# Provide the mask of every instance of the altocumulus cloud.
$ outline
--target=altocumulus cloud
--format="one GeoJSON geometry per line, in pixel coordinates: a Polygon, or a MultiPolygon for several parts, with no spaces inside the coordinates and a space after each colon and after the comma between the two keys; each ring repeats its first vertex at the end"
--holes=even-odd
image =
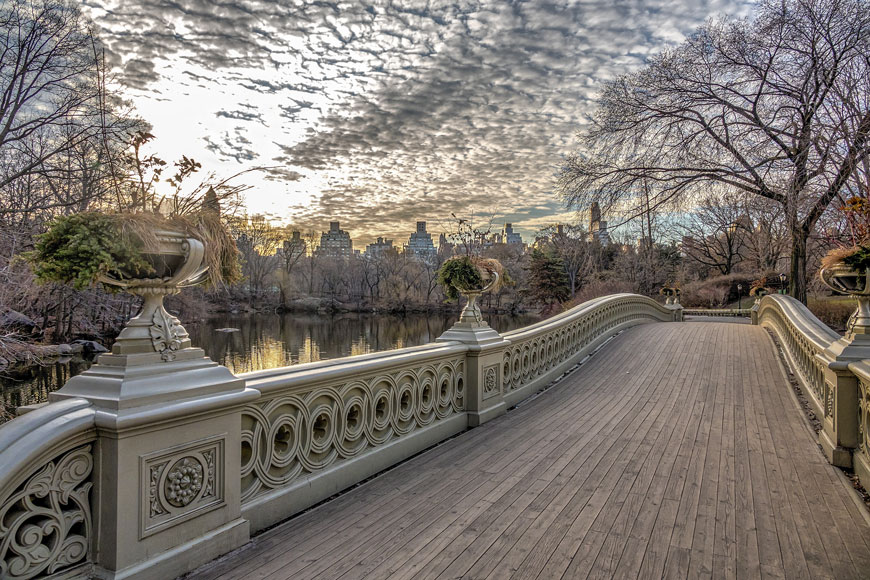
{"type": "Polygon", "coordinates": [[[637,68],[651,54],[681,39],[707,18],[720,13],[743,14],[750,5],[716,0],[630,0],[442,2],[437,1],[353,2],[166,0],[85,0],[86,8],[101,29],[112,63],[141,113],[154,124],[162,154],[190,154],[226,175],[257,164],[272,167],[266,173],[248,180],[256,183],[247,203],[254,210],[280,215],[301,229],[319,229],[336,218],[362,242],[376,235],[405,236],[417,218],[441,223],[451,213],[496,214],[532,229],[560,210],[553,197],[554,177],[562,156],[571,151],[574,133],[587,121],[599,82],[637,68]]]}

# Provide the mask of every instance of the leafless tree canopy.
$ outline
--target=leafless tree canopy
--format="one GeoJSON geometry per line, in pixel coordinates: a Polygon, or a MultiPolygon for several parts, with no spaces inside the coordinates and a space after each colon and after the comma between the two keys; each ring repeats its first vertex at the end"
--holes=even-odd
{"type": "Polygon", "coordinates": [[[678,198],[691,199],[714,182],[775,201],[783,206],[792,239],[792,294],[805,299],[806,263],[806,240],[823,213],[855,177],[870,152],[870,90],[870,3],[866,0],[764,0],[752,20],[718,19],[707,24],[680,46],[662,52],[642,70],[610,82],[604,87],[593,127],[581,135],[581,152],[567,161],[560,178],[567,202],[580,208],[596,200],[607,206],[640,211],[638,191],[646,184],[653,184],[655,206],[678,198]]]}

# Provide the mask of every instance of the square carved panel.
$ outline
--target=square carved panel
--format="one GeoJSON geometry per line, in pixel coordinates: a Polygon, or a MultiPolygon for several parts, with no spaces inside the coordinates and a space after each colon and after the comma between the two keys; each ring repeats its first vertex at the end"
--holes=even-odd
{"type": "Polygon", "coordinates": [[[500,393],[501,391],[501,383],[499,375],[499,369],[500,365],[496,364],[484,368],[483,373],[483,399],[485,400],[500,393]]]}
{"type": "Polygon", "coordinates": [[[146,537],[225,505],[224,491],[225,434],[210,437],[140,456],[140,538],[146,537]]]}

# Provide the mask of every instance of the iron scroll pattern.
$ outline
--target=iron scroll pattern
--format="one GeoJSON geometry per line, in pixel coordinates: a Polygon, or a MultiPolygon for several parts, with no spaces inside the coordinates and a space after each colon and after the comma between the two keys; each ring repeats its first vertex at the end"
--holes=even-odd
{"type": "Polygon", "coordinates": [[[0,509],[0,578],[20,580],[49,575],[63,571],[84,562],[88,558],[92,527],[89,495],[92,485],[93,457],[90,443],[69,451],[44,465],[4,500],[0,509]]]}
{"type": "Polygon", "coordinates": [[[464,356],[450,360],[315,388],[309,391],[275,395],[245,408],[242,413],[242,448],[241,487],[243,503],[266,491],[286,486],[307,473],[314,473],[343,460],[349,459],[453,415],[464,411],[464,356]]]}
{"type": "Polygon", "coordinates": [[[504,391],[509,392],[521,388],[559,365],[601,336],[623,323],[635,320],[662,320],[662,312],[653,312],[652,307],[648,302],[630,299],[606,304],[599,308],[581,316],[572,322],[523,340],[512,339],[511,347],[505,351],[503,362],[503,377],[504,391]]]}

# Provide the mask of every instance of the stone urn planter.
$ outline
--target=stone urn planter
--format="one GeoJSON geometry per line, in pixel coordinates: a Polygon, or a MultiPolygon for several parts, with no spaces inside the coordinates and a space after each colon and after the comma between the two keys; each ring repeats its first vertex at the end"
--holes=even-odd
{"type": "Polygon", "coordinates": [[[858,306],[856,310],[850,317],[847,323],[847,335],[864,334],[870,334],[870,269],[858,270],[840,261],[821,267],[819,274],[823,283],[834,291],[855,296],[858,302],[858,306]]]}
{"type": "Polygon", "coordinates": [[[459,256],[446,260],[439,270],[438,279],[449,299],[455,299],[461,294],[467,301],[458,321],[464,323],[481,323],[483,319],[477,300],[482,293],[497,289],[504,280],[503,268],[497,260],[491,259],[467,256],[459,256]]]}
{"type": "Polygon", "coordinates": [[[467,302],[461,313],[459,320],[465,322],[481,322],[483,319],[477,300],[483,293],[487,292],[496,287],[500,279],[499,273],[495,271],[489,272],[483,269],[480,275],[484,278],[485,284],[481,287],[464,287],[458,288],[459,292],[466,298],[467,302]]]}
{"type": "Polygon", "coordinates": [[[152,213],[105,214],[100,212],[87,212],[61,217],[53,221],[46,232],[39,237],[34,250],[28,257],[39,281],[68,284],[79,290],[99,284],[111,291],[121,290],[144,298],[142,309],[123,329],[112,348],[113,355],[159,355],[156,360],[170,361],[176,358],[174,353],[191,347],[189,336],[177,318],[168,313],[163,306],[164,296],[179,292],[181,288],[207,281],[213,284],[234,281],[239,273],[238,256],[235,244],[216,212],[203,212],[189,216],[164,216],[152,213]]]}
{"type": "Polygon", "coordinates": [[[160,247],[143,253],[143,258],[153,267],[153,273],[147,276],[116,277],[108,274],[100,274],[99,281],[108,286],[121,289],[131,294],[143,297],[143,306],[138,315],[130,320],[120,334],[112,348],[112,354],[127,354],[149,352],[159,352],[164,361],[174,360],[174,352],[191,346],[189,335],[177,318],[165,310],[163,303],[165,296],[178,293],[181,288],[201,283],[208,276],[208,267],[204,263],[205,247],[202,241],[181,232],[160,229],[156,234],[160,247]]]}
{"type": "Polygon", "coordinates": [[[665,305],[680,304],[680,289],[675,287],[663,286],[658,293],[665,297],[665,305]]]}
{"type": "Polygon", "coordinates": [[[770,293],[769,288],[757,286],[750,289],[750,296],[755,297],[754,305],[759,305],[762,298],[770,293]]]}

